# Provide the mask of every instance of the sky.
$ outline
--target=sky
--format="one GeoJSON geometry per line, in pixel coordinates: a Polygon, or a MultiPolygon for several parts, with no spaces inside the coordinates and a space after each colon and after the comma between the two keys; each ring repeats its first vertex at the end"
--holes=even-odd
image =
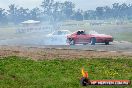
{"type": "MultiPolygon", "coordinates": [[[[67,1],[71,1],[75,3],[77,9],[89,10],[93,10],[97,7],[100,6],[104,6],[109,5],[107,6],[112,6],[113,3],[124,3],[124,2],[128,4],[131,3],[132,3],[132,0],[53,0],[56,1],[61,1],[62,2],[67,1]]],[[[38,7],[42,4],[40,3],[44,0],[0,0],[0,8],[3,8],[8,9],[8,5],[13,4],[15,4],[19,6],[19,7],[22,6],[25,8],[27,8],[31,9],[35,7],[38,7]]]]}

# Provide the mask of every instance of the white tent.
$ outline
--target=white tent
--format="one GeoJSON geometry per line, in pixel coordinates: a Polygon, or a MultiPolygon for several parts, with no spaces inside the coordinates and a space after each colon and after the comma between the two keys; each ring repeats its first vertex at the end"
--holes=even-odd
{"type": "Polygon", "coordinates": [[[44,25],[40,23],[42,22],[33,20],[26,20],[28,21],[21,22],[20,27],[17,28],[17,33],[29,33],[34,32],[38,32],[42,33],[40,32],[46,33],[46,34],[51,32],[53,28],[52,27],[51,25],[44,25]]]}
{"type": "Polygon", "coordinates": [[[27,21],[22,22],[22,24],[31,24],[40,23],[40,21],[31,20],[27,20],[27,21]]]}

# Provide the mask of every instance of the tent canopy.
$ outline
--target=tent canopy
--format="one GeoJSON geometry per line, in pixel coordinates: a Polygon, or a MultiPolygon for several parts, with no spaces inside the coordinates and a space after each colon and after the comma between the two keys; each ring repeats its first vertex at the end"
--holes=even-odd
{"type": "Polygon", "coordinates": [[[31,20],[27,20],[27,21],[22,22],[22,24],[31,24],[40,23],[40,21],[31,20]]]}

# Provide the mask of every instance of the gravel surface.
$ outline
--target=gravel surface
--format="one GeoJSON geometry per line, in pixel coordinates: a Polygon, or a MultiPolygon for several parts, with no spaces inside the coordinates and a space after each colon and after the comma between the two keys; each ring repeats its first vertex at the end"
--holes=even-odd
{"type": "Polygon", "coordinates": [[[50,48],[68,49],[72,49],[87,50],[102,51],[117,51],[128,52],[132,52],[132,44],[131,42],[123,41],[117,42],[119,41],[115,41],[111,43],[110,44],[110,45],[101,44],[91,45],[90,44],[86,45],[71,45],[71,46],[67,44],[63,45],[59,44],[61,45],[58,45],[59,43],[56,45],[55,43],[55,46],[53,42],[52,45],[51,45],[47,43],[45,43],[41,41],[41,42],[40,44],[39,40],[44,40],[42,39],[34,39],[33,37],[33,39],[29,41],[30,40],[23,39],[25,40],[20,39],[14,40],[16,41],[13,41],[14,39],[10,41],[11,40],[8,40],[4,41],[4,44],[1,40],[0,43],[0,45],[15,46],[22,46],[35,47],[50,48]]]}
{"type": "MultiPolygon", "coordinates": [[[[52,59],[57,59],[55,58],[64,59],[71,59],[86,58],[104,58],[121,57],[123,58],[128,57],[132,58],[132,52],[125,52],[119,51],[121,52],[117,51],[119,52],[113,51],[99,51],[85,50],[69,49],[71,50],[67,49],[63,49],[59,48],[55,49],[42,46],[38,47],[32,46],[33,47],[29,46],[31,47],[27,46],[0,46],[0,56],[2,57],[11,56],[15,56],[28,57],[34,59],[32,60],[37,60],[52,59]]],[[[64,45],[63,47],[65,47],[64,45]]]]}
{"type": "Polygon", "coordinates": [[[21,46],[34,47],[45,48],[60,49],[68,49],[81,50],[85,50],[100,51],[110,51],[125,52],[132,52],[132,43],[125,41],[117,42],[119,41],[115,41],[113,42],[109,45],[101,44],[91,45],[87,44],[89,45],[37,45],[33,44],[35,45],[30,44],[20,45],[11,45],[14,46],[21,46]]]}
{"type": "Polygon", "coordinates": [[[126,41],[122,41],[118,42],[119,41],[115,41],[111,43],[110,44],[110,45],[99,44],[93,45],[71,45],[73,46],[67,45],[45,45],[47,44],[43,41],[44,37],[40,37],[38,40],[38,37],[31,37],[27,38],[23,38],[19,39],[19,38],[14,39],[10,39],[2,40],[0,42],[0,55],[1,57],[6,56],[17,56],[28,57],[32,58],[36,60],[40,59],[52,59],[59,58],[68,59],[81,58],[85,57],[86,58],[103,58],[120,57],[118,56],[127,57],[132,57],[132,43],[126,41]]]}

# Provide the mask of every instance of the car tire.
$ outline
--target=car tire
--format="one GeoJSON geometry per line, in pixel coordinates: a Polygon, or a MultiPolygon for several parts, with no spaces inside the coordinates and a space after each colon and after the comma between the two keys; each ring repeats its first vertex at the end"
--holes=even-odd
{"type": "Polygon", "coordinates": [[[82,44],[85,45],[87,45],[87,43],[82,44]]]}
{"type": "Polygon", "coordinates": [[[75,43],[74,39],[69,39],[69,44],[71,45],[75,45],[75,43]]]}
{"type": "Polygon", "coordinates": [[[109,45],[109,42],[105,42],[105,45],[109,45]]]}
{"type": "Polygon", "coordinates": [[[91,38],[90,43],[91,45],[95,45],[96,41],[96,38],[91,38]]]}

